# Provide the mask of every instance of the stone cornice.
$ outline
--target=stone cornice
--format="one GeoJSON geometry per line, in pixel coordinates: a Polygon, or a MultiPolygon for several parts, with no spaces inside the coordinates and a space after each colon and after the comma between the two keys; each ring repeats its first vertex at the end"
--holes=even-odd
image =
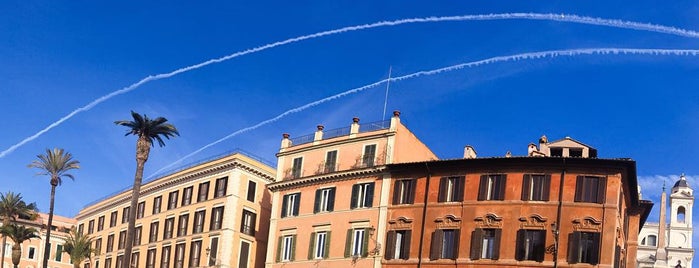
{"type": "Polygon", "coordinates": [[[316,149],[320,148],[341,145],[339,144],[354,143],[369,140],[374,140],[378,138],[385,138],[396,135],[396,131],[392,131],[387,129],[385,129],[380,132],[375,134],[370,134],[365,136],[361,135],[366,133],[359,133],[356,137],[350,138],[347,136],[340,136],[342,137],[346,137],[345,139],[337,139],[338,137],[334,137],[328,140],[336,139],[332,141],[326,142],[327,140],[320,140],[318,144],[308,143],[306,144],[296,145],[301,148],[293,148],[296,146],[293,146],[283,149],[284,151],[276,154],[277,157],[285,156],[316,149]]]}
{"type": "Polygon", "coordinates": [[[268,189],[274,192],[282,190],[291,189],[311,184],[323,182],[338,181],[360,177],[364,177],[381,174],[385,172],[385,166],[375,166],[369,168],[353,169],[342,171],[311,176],[290,180],[281,181],[269,184],[268,189]]]}

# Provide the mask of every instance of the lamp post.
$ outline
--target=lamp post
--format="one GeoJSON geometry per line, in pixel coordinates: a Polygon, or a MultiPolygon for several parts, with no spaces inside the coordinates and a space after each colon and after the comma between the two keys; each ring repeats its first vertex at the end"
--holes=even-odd
{"type": "Polygon", "coordinates": [[[207,258],[205,259],[207,260],[206,267],[209,267],[210,259],[210,253],[211,249],[208,247],[205,249],[207,258]]]}

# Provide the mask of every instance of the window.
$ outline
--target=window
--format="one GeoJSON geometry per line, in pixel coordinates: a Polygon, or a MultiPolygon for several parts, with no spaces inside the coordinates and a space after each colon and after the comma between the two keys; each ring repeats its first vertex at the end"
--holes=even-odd
{"type": "Polygon", "coordinates": [[[117,211],[113,211],[110,216],[110,227],[112,227],[116,226],[117,222],[117,211]]]}
{"type": "Polygon", "coordinates": [[[480,179],[478,201],[487,200],[504,200],[506,179],[506,175],[482,175],[480,179]]]}
{"type": "Polygon", "coordinates": [[[106,252],[108,253],[113,251],[114,238],[114,234],[109,234],[111,235],[108,235],[107,239],[106,252]]]}
{"type": "Polygon", "coordinates": [[[370,167],[374,166],[375,163],[376,145],[374,144],[370,145],[366,145],[364,148],[364,153],[362,157],[362,167],[370,167]]]}
{"type": "Polygon", "coordinates": [[[127,223],[129,218],[130,211],[130,207],[124,207],[122,213],[122,222],[120,223],[127,223]]]}
{"type": "Polygon", "coordinates": [[[34,247],[29,247],[28,254],[27,258],[29,259],[33,259],[35,258],[35,254],[36,250],[34,247]]]}
{"type": "Polygon", "coordinates": [[[550,152],[552,157],[562,157],[563,155],[563,148],[550,148],[550,152]]]}
{"type": "Polygon", "coordinates": [[[174,192],[170,192],[168,196],[168,205],[167,209],[169,210],[173,209],[177,207],[177,203],[178,199],[179,191],[172,191],[174,192]]]}
{"type": "Polygon", "coordinates": [[[545,230],[532,230],[520,229],[517,233],[516,248],[515,259],[519,261],[528,260],[540,262],[544,262],[545,250],[546,245],[545,242],[546,234],[545,230]]]}
{"type": "Polygon", "coordinates": [[[101,251],[102,242],[102,238],[99,238],[95,240],[94,251],[95,249],[95,255],[100,255],[101,251]]]}
{"type": "Polygon", "coordinates": [[[390,231],[387,233],[385,258],[386,260],[397,259],[402,259],[406,260],[409,259],[410,246],[411,234],[411,230],[398,230],[394,231],[390,231]]]}
{"type": "Polygon", "coordinates": [[[185,245],[183,242],[182,244],[178,244],[176,245],[175,254],[175,268],[183,268],[184,266],[184,257],[185,245]]]}
{"type": "Polygon", "coordinates": [[[322,232],[315,232],[311,233],[311,244],[309,248],[309,253],[308,258],[309,260],[318,259],[324,259],[328,258],[329,252],[329,245],[330,241],[329,236],[330,231],[326,231],[322,232]]]}
{"type": "Polygon", "coordinates": [[[147,252],[147,255],[146,268],[155,268],[156,250],[154,247],[153,249],[149,249],[147,252]]]}
{"type": "Polygon", "coordinates": [[[179,216],[178,225],[177,235],[178,237],[187,235],[187,230],[189,214],[184,214],[179,216]]]}
{"type": "Polygon", "coordinates": [[[105,216],[101,216],[98,218],[98,222],[97,231],[102,231],[104,228],[105,216]]]}
{"type": "Polygon", "coordinates": [[[153,222],[150,224],[149,235],[149,243],[152,243],[157,242],[158,232],[159,226],[159,222],[153,222]]]}
{"type": "Polygon", "coordinates": [[[90,268],[90,263],[85,263],[83,266],[83,268],[90,268]]]}
{"type": "Polygon", "coordinates": [[[458,256],[459,241],[460,235],[460,229],[437,229],[432,233],[430,255],[430,260],[445,259],[451,259],[456,260],[458,256]]]}
{"type": "Polygon", "coordinates": [[[164,231],[163,239],[169,239],[173,237],[174,221],[174,217],[172,218],[168,218],[165,220],[164,231]]]}
{"type": "Polygon", "coordinates": [[[118,257],[117,255],[116,262],[116,266],[114,267],[118,268],[122,267],[123,259],[123,255],[119,255],[118,257]]]}
{"type": "Polygon", "coordinates": [[[256,214],[253,212],[247,210],[243,210],[242,216],[241,227],[241,233],[242,233],[253,236],[255,235],[256,218],[256,214]]]}
{"type": "Polygon", "coordinates": [[[250,243],[244,242],[246,241],[241,241],[241,247],[240,251],[238,264],[238,268],[248,268],[249,256],[250,247],[250,243]]]}
{"type": "Polygon", "coordinates": [[[680,223],[685,223],[685,213],[686,215],[685,208],[683,206],[679,206],[677,210],[677,222],[680,223]]]}
{"type": "Polygon", "coordinates": [[[180,205],[185,206],[191,204],[193,190],[193,186],[188,187],[184,188],[183,193],[182,204],[180,205]]]}
{"type": "Polygon", "coordinates": [[[228,177],[224,177],[216,180],[215,193],[214,198],[222,197],[226,195],[227,189],[227,181],[228,177]]]}
{"type": "Polygon", "coordinates": [[[211,240],[209,248],[211,250],[206,252],[209,254],[208,266],[214,266],[216,263],[217,256],[218,250],[218,242],[219,238],[218,237],[215,237],[211,238],[211,240]]]}
{"type": "Polygon", "coordinates": [[[162,196],[157,196],[159,197],[155,197],[154,200],[152,211],[153,216],[154,215],[160,213],[161,211],[162,196]]]}
{"type": "Polygon", "coordinates": [[[292,160],[291,177],[292,179],[299,178],[303,175],[302,164],[303,166],[303,158],[301,157],[297,157],[292,160]]]}
{"type": "Polygon", "coordinates": [[[584,176],[578,176],[576,183],[575,202],[603,203],[605,195],[606,187],[606,177],[584,176]]]}
{"type": "Polygon", "coordinates": [[[205,217],[205,210],[200,210],[202,211],[196,211],[194,215],[194,219],[193,234],[199,233],[203,232],[204,221],[205,217]]]}
{"type": "Polygon", "coordinates": [[[112,259],[110,258],[106,258],[104,264],[105,262],[105,268],[112,268],[111,265],[112,259]]]}
{"type": "Polygon", "coordinates": [[[126,230],[122,231],[119,234],[118,249],[124,249],[125,245],[126,235],[126,230]]]}
{"type": "Polygon", "coordinates": [[[655,246],[653,247],[657,246],[657,236],[653,235],[649,235],[648,237],[647,244],[649,246],[655,246]]]}
{"type": "Polygon", "coordinates": [[[334,210],[335,188],[334,186],[333,188],[317,189],[315,193],[314,213],[323,212],[329,212],[334,210]]]}
{"type": "Polygon", "coordinates": [[[218,230],[222,228],[222,222],[224,210],[223,206],[219,207],[216,207],[212,209],[212,215],[210,223],[210,230],[218,230]]]}
{"type": "Polygon", "coordinates": [[[131,267],[140,267],[138,266],[139,262],[139,252],[133,252],[131,256],[131,267]]]}
{"type": "Polygon", "coordinates": [[[459,202],[463,201],[464,187],[465,176],[455,176],[453,177],[442,177],[440,180],[439,189],[438,202],[459,202]]]}
{"type": "Polygon", "coordinates": [[[374,190],[374,182],[371,183],[355,184],[352,188],[351,202],[350,207],[351,209],[358,208],[365,208],[372,207],[373,202],[374,190]]]}
{"type": "Polygon", "coordinates": [[[197,202],[207,201],[206,200],[208,199],[209,183],[210,182],[204,182],[199,184],[197,202]]]}
{"type": "Polygon", "coordinates": [[[247,200],[251,202],[253,202],[255,201],[256,189],[256,184],[255,182],[251,180],[252,181],[248,181],[247,196],[247,200]]]}
{"type": "Polygon", "coordinates": [[[295,249],[296,235],[287,235],[279,237],[278,246],[277,258],[277,262],[284,261],[293,261],[295,258],[295,249]]]}
{"type": "Polygon", "coordinates": [[[94,231],[94,226],[95,222],[94,220],[90,220],[88,224],[88,234],[92,234],[94,231]]]}
{"type": "Polygon", "coordinates": [[[569,148],[569,157],[582,157],[583,155],[583,149],[581,148],[569,148]]]}
{"type": "Polygon", "coordinates": [[[394,184],[393,201],[393,205],[406,204],[413,204],[415,196],[416,179],[401,179],[395,181],[394,184]]]}
{"type": "Polygon", "coordinates": [[[78,227],[78,233],[79,233],[83,234],[84,230],[84,224],[79,224],[78,227]]]}
{"type": "Polygon", "coordinates": [[[197,240],[199,241],[194,241],[190,243],[189,267],[198,267],[200,262],[201,256],[201,246],[202,240],[197,240]]]}
{"type": "Polygon", "coordinates": [[[95,266],[93,267],[98,268],[99,268],[99,260],[95,260],[95,266]]]}
{"type": "Polygon", "coordinates": [[[359,257],[368,257],[368,229],[362,228],[357,229],[348,229],[347,232],[346,242],[345,249],[345,258],[356,256],[359,257]]]}
{"type": "Polygon", "coordinates": [[[501,229],[485,229],[477,228],[472,232],[471,247],[471,260],[486,259],[490,259],[495,260],[499,259],[499,253],[501,233],[501,229]]]}
{"type": "Polygon", "coordinates": [[[137,246],[141,244],[142,232],[142,226],[136,226],[135,229],[133,241],[133,246],[137,246]]]}
{"type": "Polygon", "coordinates": [[[521,199],[524,201],[549,201],[550,185],[551,175],[543,175],[525,174],[523,177],[522,190],[522,194],[521,199]]]}
{"type": "Polygon", "coordinates": [[[600,233],[592,232],[574,232],[569,235],[568,256],[568,263],[574,264],[575,263],[586,263],[594,265],[599,264],[600,233]]]}
{"type": "Polygon", "coordinates": [[[171,247],[168,245],[169,246],[164,246],[162,247],[161,260],[161,268],[169,268],[170,258],[170,251],[171,247]]]}
{"type": "Polygon", "coordinates": [[[57,245],[55,257],[55,261],[60,262],[61,262],[63,250],[63,245],[59,245],[61,244],[57,245]]]}
{"type": "Polygon", "coordinates": [[[293,193],[295,194],[290,194],[284,195],[282,205],[282,209],[281,216],[282,218],[292,216],[298,216],[299,213],[300,193],[293,193]]]}
{"type": "Polygon", "coordinates": [[[137,212],[136,219],[140,219],[144,217],[145,203],[146,202],[141,202],[137,204],[137,212]]]}
{"type": "Polygon", "coordinates": [[[330,151],[326,153],[326,158],[324,168],[324,172],[326,173],[333,172],[337,170],[337,150],[333,150],[335,151],[330,151]]]}

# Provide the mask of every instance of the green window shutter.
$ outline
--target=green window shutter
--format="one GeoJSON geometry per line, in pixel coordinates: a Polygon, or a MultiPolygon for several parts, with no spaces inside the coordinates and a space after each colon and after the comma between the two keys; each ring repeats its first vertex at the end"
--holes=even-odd
{"type": "Polygon", "coordinates": [[[315,247],[318,245],[315,245],[316,233],[317,232],[312,232],[310,236],[309,248],[308,255],[308,260],[310,260],[314,259],[314,255],[315,247]]]}
{"type": "Polygon", "coordinates": [[[352,229],[348,229],[347,232],[345,248],[344,256],[345,258],[349,258],[351,255],[352,237],[352,229]]]}
{"type": "MultiPolygon", "coordinates": [[[[362,250],[363,248],[362,257],[367,257],[369,252],[369,233],[370,229],[369,228],[365,228],[364,230],[363,241],[362,250]]],[[[373,189],[373,184],[372,187],[373,189]]]]}
{"type": "Polygon", "coordinates": [[[287,216],[287,212],[288,198],[289,195],[284,195],[283,198],[281,212],[281,218],[283,218],[287,216]]]}
{"type": "Polygon", "coordinates": [[[291,256],[290,260],[293,261],[295,260],[296,249],[296,245],[297,235],[292,235],[292,241],[291,252],[291,256]]]}
{"type": "Polygon", "coordinates": [[[326,236],[325,244],[323,245],[324,247],[324,254],[323,258],[326,259],[329,257],[330,242],[331,236],[331,231],[327,231],[326,236]]]}
{"type": "Polygon", "coordinates": [[[282,250],[283,236],[280,236],[278,239],[277,250],[277,254],[276,261],[279,262],[281,261],[282,250]]]}

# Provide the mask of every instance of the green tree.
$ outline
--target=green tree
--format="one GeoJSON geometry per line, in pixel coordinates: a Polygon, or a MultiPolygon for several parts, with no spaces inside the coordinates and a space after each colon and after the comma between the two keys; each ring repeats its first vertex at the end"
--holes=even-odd
{"type": "Polygon", "coordinates": [[[90,259],[91,255],[96,252],[92,248],[93,238],[88,235],[82,233],[77,231],[77,230],[74,226],[70,231],[69,235],[64,246],[64,251],[70,255],[70,259],[72,264],[74,268],[80,268],[80,264],[86,259],[90,259]]]}
{"type": "Polygon", "coordinates": [[[180,135],[177,129],[171,124],[167,123],[167,119],[162,117],[158,117],[152,120],[145,115],[141,115],[131,110],[133,121],[124,120],[116,121],[114,123],[128,128],[126,135],[134,135],[138,137],[136,145],[136,160],[137,166],[133,186],[128,221],[127,234],[125,244],[124,257],[123,266],[128,267],[131,262],[131,256],[133,244],[135,228],[135,223],[137,208],[137,203],[139,199],[144,167],[145,163],[148,159],[151,147],[154,146],[153,141],[156,140],[161,148],[165,145],[162,137],[168,138],[180,135]]]}
{"type": "Polygon", "coordinates": [[[12,263],[14,264],[14,268],[18,268],[21,256],[21,244],[25,241],[29,240],[33,238],[40,238],[37,234],[39,232],[34,228],[30,227],[28,228],[22,225],[18,225],[14,223],[10,223],[12,224],[0,226],[0,233],[14,241],[14,244],[12,248],[12,263]]]}
{"type": "MultiPolygon", "coordinates": [[[[15,222],[18,218],[35,219],[37,216],[37,207],[35,203],[31,203],[27,204],[22,198],[21,194],[16,194],[10,191],[6,193],[0,193],[0,217],[3,227],[15,222]]],[[[3,235],[2,242],[2,249],[0,249],[0,264],[4,264],[5,252],[5,246],[7,237],[3,235]]]]}
{"type": "Polygon", "coordinates": [[[39,175],[49,175],[51,188],[50,197],[50,204],[46,235],[47,238],[45,242],[43,265],[40,267],[47,267],[50,254],[50,243],[48,238],[50,237],[53,218],[55,194],[56,187],[62,184],[62,177],[67,177],[74,181],[74,177],[68,173],[70,170],[79,168],[79,161],[73,159],[72,154],[63,150],[64,149],[54,148],[53,150],[49,149],[46,150],[46,154],[37,155],[38,159],[33,161],[28,167],[40,169],[39,175]]]}

